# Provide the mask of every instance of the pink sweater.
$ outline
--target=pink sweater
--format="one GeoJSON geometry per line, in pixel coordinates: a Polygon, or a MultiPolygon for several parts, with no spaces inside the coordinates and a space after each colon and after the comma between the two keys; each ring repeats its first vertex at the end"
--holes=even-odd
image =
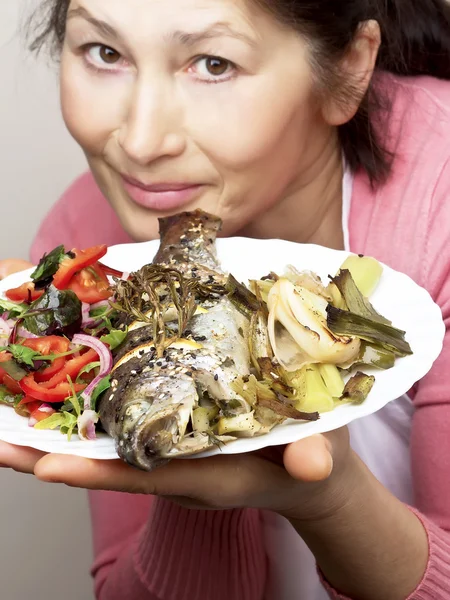
{"type": "MultiPolygon", "coordinates": [[[[261,514],[251,509],[212,512],[189,511],[160,498],[93,491],[90,495],[94,536],[95,562],[93,569],[97,597],[101,600],[261,600],[265,597],[267,569],[261,514]]],[[[441,307],[448,329],[450,317],[450,84],[427,78],[404,79],[388,87],[397,90],[389,132],[396,154],[392,175],[386,184],[374,192],[363,172],[355,176],[349,220],[351,251],[372,255],[410,276],[427,290],[441,307]]],[[[428,532],[430,550],[428,567],[423,580],[408,600],[445,600],[450,598],[450,375],[450,333],[447,333],[443,352],[428,375],[416,386],[410,446],[416,509],[428,532]]],[[[46,251],[61,243],[71,247],[86,247],[97,243],[115,244],[130,241],[89,173],[73,184],[47,216],[32,246],[31,257],[34,262],[46,251]]],[[[330,597],[342,598],[329,588],[330,597]]]]}

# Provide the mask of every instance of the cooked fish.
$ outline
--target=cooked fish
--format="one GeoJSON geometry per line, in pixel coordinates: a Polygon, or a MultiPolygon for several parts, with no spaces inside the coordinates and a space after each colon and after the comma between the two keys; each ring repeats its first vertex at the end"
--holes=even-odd
{"type": "Polygon", "coordinates": [[[126,324],[129,332],[125,341],[116,353],[111,379],[111,389],[103,398],[99,408],[100,420],[105,430],[115,439],[119,455],[129,463],[145,470],[150,470],[165,460],[186,454],[193,454],[232,438],[193,428],[192,417],[195,409],[202,408],[234,416],[251,412],[252,408],[244,398],[234,391],[233,384],[236,378],[250,375],[250,360],[247,340],[249,321],[233,304],[225,293],[226,274],[222,270],[216,257],[215,242],[221,223],[219,219],[201,211],[160,219],[160,247],[152,263],[131,276],[129,282],[119,282],[117,291],[118,305],[123,311],[123,328],[126,324]]]}

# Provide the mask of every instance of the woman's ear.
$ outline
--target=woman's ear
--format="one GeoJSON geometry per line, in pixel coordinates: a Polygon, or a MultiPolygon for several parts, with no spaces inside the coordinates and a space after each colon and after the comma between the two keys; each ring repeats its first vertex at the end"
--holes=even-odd
{"type": "Polygon", "coordinates": [[[369,86],[375,67],[381,40],[381,34],[378,22],[374,20],[369,20],[361,24],[348,50],[338,66],[339,72],[338,76],[340,81],[336,92],[331,91],[322,106],[322,113],[325,120],[329,125],[338,126],[348,122],[355,114],[369,86]]]}

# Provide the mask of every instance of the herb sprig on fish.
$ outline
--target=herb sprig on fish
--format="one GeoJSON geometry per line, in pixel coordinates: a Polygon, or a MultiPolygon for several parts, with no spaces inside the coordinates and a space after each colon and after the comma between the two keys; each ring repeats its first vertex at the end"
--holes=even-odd
{"type": "Polygon", "coordinates": [[[157,358],[161,358],[168,347],[182,337],[187,328],[189,322],[195,313],[198,301],[210,298],[218,298],[226,293],[226,287],[216,282],[206,283],[197,278],[185,276],[175,268],[158,265],[147,265],[132,275],[128,280],[116,280],[115,301],[111,303],[115,309],[126,314],[131,318],[153,326],[153,342],[155,346],[157,358]],[[172,317],[174,308],[176,312],[177,328],[175,332],[172,317]]]}

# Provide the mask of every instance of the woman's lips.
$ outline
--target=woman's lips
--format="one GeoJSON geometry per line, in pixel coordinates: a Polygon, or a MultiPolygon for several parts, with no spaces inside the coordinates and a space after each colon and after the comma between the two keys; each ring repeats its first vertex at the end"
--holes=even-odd
{"type": "Polygon", "coordinates": [[[174,210],[190,203],[198,193],[203,186],[200,184],[178,183],[164,183],[147,185],[122,175],[123,186],[130,198],[136,203],[146,208],[159,211],[174,210]]]}

